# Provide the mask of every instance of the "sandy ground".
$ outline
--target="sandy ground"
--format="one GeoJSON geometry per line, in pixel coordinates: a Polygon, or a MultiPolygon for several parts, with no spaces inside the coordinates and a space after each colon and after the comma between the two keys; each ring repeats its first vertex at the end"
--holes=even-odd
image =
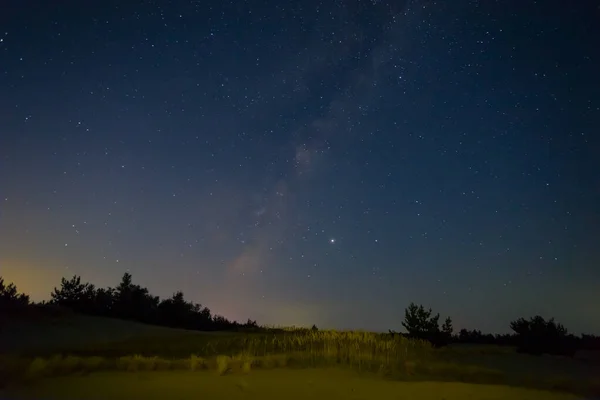
{"type": "Polygon", "coordinates": [[[195,399],[209,400],[218,399],[294,400],[299,399],[320,400],[398,399],[415,400],[573,400],[578,398],[572,395],[495,385],[484,385],[442,382],[394,382],[372,377],[360,376],[353,372],[328,369],[296,370],[253,371],[247,375],[218,376],[215,372],[180,372],[106,373],[50,379],[39,383],[34,386],[0,394],[0,399],[76,399],[80,400],[105,399],[117,400],[122,399],[170,399],[174,400],[195,399]]]}

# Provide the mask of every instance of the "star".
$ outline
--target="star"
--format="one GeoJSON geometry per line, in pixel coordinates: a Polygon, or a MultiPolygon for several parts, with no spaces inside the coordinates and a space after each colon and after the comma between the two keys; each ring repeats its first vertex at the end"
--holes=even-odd
{"type": "Polygon", "coordinates": [[[0,37],[0,86],[4,91],[0,143],[0,275],[12,273],[36,300],[45,300],[63,276],[53,266],[70,265],[69,273],[112,288],[128,266],[133,270],[133,280],[164,299],[180,288],[189,299],[244,320],[249,317],[265,324],[302,323],[385,331],[399,328],[403,306],[413,301],[431,304],[472,328],[492,333],[507,332],[507,318],[536,309],[545,310],[542,288],[558,287],[564,295],[551,311],[574,332],[600,332],[600,317],[588,307],[595,294],[592,282],[600,281],[600,249],[591,238],[600,237],[597,206],[600,158],[595,156],[600,128],[600,94],[594,87],[599,69],[600,27],[590,16],[597,10],[575,1],[568,18],[549,20],[543,16],[565,12],[557,2],[538,2],[536,14],[519,7],[505,14],[492,2],[482,2],[469,16],[469,30],[456,25],[448,35],[445,17],[462,13],[452,2],[365,1],[358,8],[345,1],[315,1],[283,9],[278,0],[265,0],[264,7],[230,7],[230,2],[214,2],[210,12],[176,1],[168,12],[144,1],[134,11],[102,2],[88,25],[76,19],[92,17],[84,2],[69,2],[68,10],[45,7],[47,24],[36,23],[36,17],[7,7],[0,37]],[[336,301],[359,286],[371,295],[346,307],[336,301]],[[477,309],[464,310],[463,303],[474,304],[477,309]]]}

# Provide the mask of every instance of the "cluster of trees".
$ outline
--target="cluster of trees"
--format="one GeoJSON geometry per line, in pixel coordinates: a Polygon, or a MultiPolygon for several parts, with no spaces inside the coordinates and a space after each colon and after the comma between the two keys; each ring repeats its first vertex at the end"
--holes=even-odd
{"type": "MultiPolygon", "coordinates": [[[[510,323],[510,327],[514,333],[501,335],[483,334],[478,330],[471,330],[461,329],[457,335],[453,333],[452,319],[448,317],[440,327],[440,313],[434,315],[431,308],[427,309],[421,305],[411,303],[405,310],[405,317],[402,323],[407,332],[405,336],[430,341],[434,346],[439,347],[454,343],[490,344],[515,346],[519,352],[537,355],[545,354],[573,356],[578,349],[600,350],[600,336],[586,335],[577,336],[570,334],[562,324],[556,322],[553,318],[546,320],[540,316],[535,316],[529,319],[520,318],[510,323]]],[[[390,330],[391,335],[397,333],[390,330]]]]}
{"type": "MultiPolygon", "coordinates": [[[[176,328],[210,331],[241,330],[260,330],[256,322],[249,320],[243,324],[212,314],[208,308],[186,300],[182,292],[177,292],[170,298],[162,299],[149,293],[148,289],[133,283],[131,274],[125,272],[119,285],[114,288],[96,288],[92,283],[83,283],[78,275],[68,279],[62,278],[60,287],[54,288],[49,302],[40,305],[47,304],[79,313],[130,320],[176,328]]],[[[501,335],[484,334],[480,331],[461,329],[456,335],[453,331],[452,319],[448,317],[440,325],[440,315],[433,313],[432,309],[411,303],[405,310],[403,325],[407,333],[401,334],[393,331],[389,333],[430,341],[434,346],[439,347],[454,343],[488,344],[516,346],[518,351],[533,354],[551,354],[572,356],[578,349],[600,350],[600,337],[591,335],[574,336],[568,333],[567,329],[552,318],[547,320],[538,315],[529,319],[520,318],[510,323],[510,327],[514,333],[501,335]]],[[[29,296],[19,292],[14,284],[6,284],[0,276],[0,317],[13,312],[18,313],[32,305],[29,296]]]]}
{"type": "MultiPolygon", "coordinates": [[[[54,289],[51,294],[51,300],[40,304],[55,306],[68,309],[78,313],[129,320],[168,327],[208,331],[221,331],[246,329],[250,330],[259,328],[256,321],[248,320],[244,325],[219,315],[213,315],[208,308],[186,300],[182,292],[176,292],[172,297],[161,300],[158,296],[151,295],[148,289],[133,283],[131,274],[125,272],[119,285],[114,288],[97,288],[91,283],[82,282],[80,276],[74,276],[70,279],[62,278],[60,287],[54,289]]],[[[5,286],[0,277],[0,307],[14,310],[30,304],[29,297],[18,293],[16,286],[12,284],[5,286]]]]}

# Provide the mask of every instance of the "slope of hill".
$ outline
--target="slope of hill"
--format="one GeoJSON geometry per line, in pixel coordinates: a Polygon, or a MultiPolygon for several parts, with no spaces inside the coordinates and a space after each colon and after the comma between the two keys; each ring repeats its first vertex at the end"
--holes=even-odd
{"type": "Polygon", "coordinates": [[[41,308],[36,311],[18,315],[4,316],[0,321],[0,353],[43,352],[64,349],[70,349],[102,343],[119,341],[134,338],[153,337],[158,336],[166,338],[187,333],[194,334],[200,334],[195,332],[150,325],[134,322],[115,319],[75,314],[67,311],[49,308],[45,309],[41,308]]]}

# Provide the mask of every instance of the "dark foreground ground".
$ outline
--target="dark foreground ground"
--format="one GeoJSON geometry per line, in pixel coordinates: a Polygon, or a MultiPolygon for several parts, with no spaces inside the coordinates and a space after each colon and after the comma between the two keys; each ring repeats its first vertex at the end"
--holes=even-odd
{"type": "Polygon", "coordinates": [[[214,399],[299,400],[358,400],[362,399],[451,400],[573,400],[579,398],[574,395],[497,385],[488,385],[442,382],[396,382],[373,377],[361,376],[353,372],[331,369],[283,370],[253,371],[246,375],[217,376],[214,371],[198,372],[154,372],[132,373],[114,372],[49,379],[30,387],[2,393],[4,399],[27,399],[128,400],[135,399],[210,400],[214,399]]]}

